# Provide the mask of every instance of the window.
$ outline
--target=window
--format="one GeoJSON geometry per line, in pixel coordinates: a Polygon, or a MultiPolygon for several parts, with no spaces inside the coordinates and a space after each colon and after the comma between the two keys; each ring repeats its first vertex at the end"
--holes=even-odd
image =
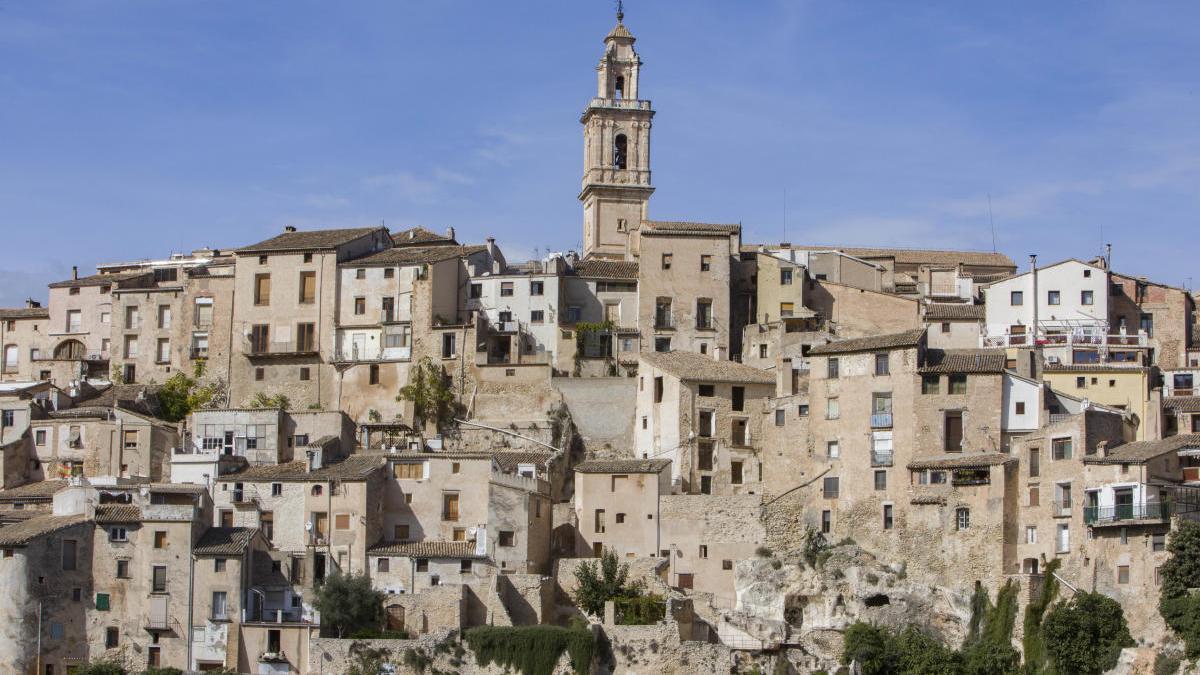
{"type": "Polygon", "coordinates": [[[271,285],[271,279],[270,274],[256,274],[254,281],[254,304],[260,306],[269,305],[271,285]]]}
{"type": "Polygon", "coordinates": [[[310,371],[309,367],[300,367],[298,373],[298,379],[301,381],[310,381],[310,371]]]}
{"type": "Polygon", "coordinates": [[[114,527],[109,530],[109,538],[111,542],[124,542],[128,541],[127,530],[125,527],[114,527]]]}
{"type": "Polygon", "coordinates": [[[393,478],[400,479],[415,479],[419,480],[424,478],[424,463],[406,462],[408,463],[397,463],[393,464],[393,478]]]}
{"type": "Polygon", "coordinates": [[[703,254],[700,257],[700,269],[703,273],[711,270],[711,264],[712,256],[703,254]]]}
{"type": "Polygon", "coordinates": [[[138,431],[135,429],[125,429],[123,432],[123,449],[136,449],[138,446],[138,431]]]}
{"type": "Polygon", "coordinates": [[[767,358],[768,354],[768,345],[765,343],[759,345],[759,358],[767,358]]]}
{"type": "Polygon", "coordinates": [[[821,514],[821,532],[828,535],[831,531],[832,513],[830,510],[823,510],[821,514]]]}
{"type": "Polygon", "coordinates": [[[798,417],[807,417],[809,414],[809,404],[798,404],[797,409],[798,417]]]}
{"type": "Polygon", "coordinates": [[[1040,488],[1037,486],[1031,486],[1028,491],[1028,506],[1032,507],[1036,507],[1040,505],[1040,488]]]}
{"type": "Polygon", "coordinates": [[[826,499],[837,499],[839,495],[839,479],[836,477],[827,477],[823,479],[823,497],[826,499]]]}
{"type": "Polygon", "coordinates": [[[838,440],[827,441],[827,457],[831,459],[835,459],[840,457],[840,446],[838,440]]]}
{"type": "Polygon", "coordinates": [[[162,549],[167,547],[167,531],[155,531],[153,535],[153,547],[156,549],[162,549]]]}
{"type": "Polygon", "coordinates": [[[377,559],[376,571],[379,573],[385,573],[389,572],[390,568],[390,559],[385,557],[381,557],[377,559]]]}
{"type": "Polygon", "coordinates": [[[826,419],[833,420],[838,419],[840,414],[839,401],[837,397],[831,397],[827,399],[827,406],[826,419]]]}
{"type": "Polygon", "coordinates": [[[472,572],[472,560],[468,559],[460,560],[460,568],[459,572],[462,574],[468,574],[472,572]]]}
{"type": "Polygon", "coordinates": [[[1047,305],[1061,305],[1061,295],[1060,291],[1056,290],[1049,290],[1047,293],[1047,305]]]}
{"type": "Polygon", "coordinates": [[[876,470],[874,473],[874,489],[877,491],[882,491],[887,489],[887,474],[886,470],[876,470]]]}
{"type": "Polygon", "coordinates": [[[940,391],[940,375],[935,375],[927,374],[922,376],[922,394],[929,395],[937,395],[940,391]]]}
{"type": "Polygon", "coordinates": [[[702,442],[698,447],[698,469],[704,471],[711,471],[713,468],[713,450],[712,441],[702,442]]]}
{"type": "Polygon", "coordinates": [[[428,572],[428,559],[421,559],[416,561],[416,572],[428,572]]]}
{"type": "Polygon", "coordinates": [[[298,300],[300,304],[311,304],[315,302],[316,290],[316,273],[312,271],[302,271],[299,276],[299,296],[298,300]]]}
{"type": "Polygon", "coordinates": [[[534,280],[530,282],[530,296],[540,296],[544,295],[544,281],[538,280],[534,280]]]}
{"type": "Polygon", "coordinates": [[[596,509],[594,512],[594,533],[600,534],[605,532],[605,509],[596,509]]]}
{"type": "Polygon", "coordinates": [[[701,397],[713,397],[715,394],[715,385],[709,384],[699,384],[698,387],[698,395],[701,397]]]}
{"type": "Polygon", "coordinates": [[[105,634],[105,645],[106,649],[111,649],[119,647],[119,629],[116,627],[106,627],[105,634]]]}
{"type": "Polygon", "coordinates": [[[712,477],[707,475],[701,477],[700,490],[701,494],[712,494],[712,477]]]}
{"type": "Polygon", "coordinates": [[[355,316],[365,315],[366,301],[365,297],[355,297],[353,303],[353,310],[355,316]]]}
{"type": "Polygon", "coordinates": [[[793,280],[793,270],[789,269],[780,269],[780,285],[791,285],[793,280]]]}
{"type": "Polygon", "coordinates": [[[335,514],[335,524],[334,526],[336,530],[350,530],[350,514],[342,513],[340,514],[335,514]]]}
{"type": "Polygon", "coordinates": [[[158,338],[156,342],[156,363],[161,364],[166,364],[170,362],[170,345],[169,338],[158,338]]]}
{"type": "Polygon", "coordinates": [[[442,336],[442,348],[441,352],[442,358],[454,358],[456,355],[456,336],[451,333],[444,333],[442,336]]]}
{"type": "Polygon", "coordinates": [[[116,577],[125,579],[129,578],[129,560],[125,559],[118,559],[116,562],[116,577]]]}
{"type": "Polygon", "coordinates": [[[1148,337],[1153,337],[1153,316],[1150,314],[1141,314],[1140,316],[1139,325],[1140,331],[1145,332],[1148,337]]]}
{"type": "Polygon", "coordinates": [[[125,308],[125,329],[130,330],[136,330],[140,328],[140,309],[136,306],[129,306],[125,308]]]}
{"type": "Polygon", "coordinates": [[[1038,477],[1040,474],[1040,450],[1037,448],[1031,448],[1028,453],[1028,461],[1029,477],[1038,477]]]}
{"type": "Polygon", "coordinates": [[[663,376],[656,376],[654,379],[654,402],[659,403],[663,401],[664,385],[663,376]]]}
{"type": "Polygon", "coordinates": [[[701,438],[710,438],[714,435],[715,417],[713,411],[709,410],[699,410],[697,418],[697,435],[701,438]]]}
{"type": "Polygon", "coordinates": [[[794,316],[794,303],[790,302],[780,302],[780,318],[786,318],[794,316]]]}
{"type": "Polygon", "coordinates": [[[1129,565],[1119,565],[1117,568],[1117,584],[1129,584],[1129,575],[1130,569],[1129,565]]]}
{"type": "Polygon", "coordinates": [[[365,279],[366,275],[366,270],[363,268],[357,268],[355,271],[355,278],[360,280],[365,279]]]}
{"type": "Polygon", "coordinates": [[[74,540],[62,540],[61,547],[61,565],[63,571],[71,571],[76,569],[77,559],[77,542],[74,540]]]}
{"type": "Polygon", "coordinates": [[[1019,401],[1015,403],[1015,412],[1017,415],[1021,415],[1025,414],[1025,402],[1019,401]]]}
{"type": "Polygon", "coordinates": [[[744,411],[745,392],[745,388],[741,386],[733,386],[731,389],[731,407],[733,411],[744,411]]]}
{"type": "Polygon", "coordinates": [[[889,354],[885,353],[881,353],[874,356],[874,371],[876,376],[884,376],[889,374],[889,354]]]}
{"type": "Polygon", "coordinates": [[[152,567],[152,593],[165,593],[167,586],[167,570],[166,566],[157,565],[152,567]]]}
{"type": "Polygon", "coordinates": [[[159,329],[165,329],[170,327],[172,318],[171,313],[171,307],[168,305],[159,305],[157,313],[157,324],[159,329]]]}
{"type": "Polygon", "coordinates": [[[443,500],[442,519],[446,521],[457,521],[459,518],[459,493],[443,493],[443,500]]]}
{"type": "Polygon", "coordinates": [[[388,268],[384,268],[383,273],[384,278],[391,279],[395,277],[396,268],[386,267],[388,268]]]}
{"type": "Polygon", "coordinates": [[[893,505],[889,504],[885,504],[883,507],[883,529],[888,530],[892,529],[894,524],[893,515],[893,505]]]}
{"type": "Polygon", "coordinates": [[[951,332],[951,322],[942,322],[940,325],[940,333],[947,334],[951,332]]]}
{"type": "Polygon", "coordinates": [[[1010,294],[1010,305],[1015,306],[1019,306],[1023,305],[1023,291],[1012,291],[1010,294]]]}
{"type": "Polygon", "coordinates": [[[1091,290],[1082,290],[1081,293],[1081,299],[1080,301],[1082,305],[1094,305],[1094,292],[1091,290]]]}
{"type": "Polygon", "coordinates": [[[1071,438],[1063,438],[1052,440],[1052,459],[1057,460],[1068,460],[1072,458],[1073,451],[1071,438]]]}
{"type": "Polygon", "coordinates": [[[369,367],[369,385],[379,385],[379,364],[371,364],[369,367]]]}
{"type": "Polygon", "coordinates": [[[963,507],[956,509],[956,530],[965,530],[970,528],[970,509],[963,507]]]}
{"type": "Polygon", "coordinates": [[[110,608],[110,595],[107,593],[97,593],[95,596],[95,608],[100,611],[108,611],[110,608]]]}
{"type": "Polygon", "coordinates": [[[534,324],[540,324],[544,323],[544,310],[531,310],[530,315],[530,322],[534,324]]]}
{"type": "Polygon", "coordinates": [[[131,359],[137,358],[139,351],[138,337],[133,336],[126,336],[124,343],[124,358],[131,359]]]}
{"type": "Polygon", "coordinates": [[[1027,526],[1025,529],[1025,544],[1037,544],[1037,526],[1027,526]]]}
{"type": "Polygon", "coordinates": [[[949,394],[956,395],[967,394],[967,376],[964,374],[952,374],[948,376],[949,384],[949,394]]]}
{"type": "Polygon", "coordinates": [[[946,411],[944,414],[944,451],[949,452],[961,452],[963,449],[963,415],[962,411],[946,411]]]}
{"type": "Polygon", "coordinates": [[[738,485],[743,484],[743,461],[731,461],[731,484],[738,485]]]}
{"type": "Polygon", "coordinates": [[[1056,547],[1056,553],[1068,553],[1070,550],[1070,536],[1069,525],[1065,524],[1059,524],[1057,528],[1056,547]]]}
{"type": "Polygon", "coordinates": [[[408,540],[410,536],[410,526],[407,524],[399,524],[393,526],[393,539],[400,542],[404,542],[408,540]]]}
{"type": "Polygon", "coordinates": [[[786,418],[786,411],[783,409],[778,409],[774,411],[775,426],[780,427],[785,426],[786,418]]]}
{"type": "Polygon", "coordinates": [[[663,270],[667,270],[671,269],[671,265],[673,256],[671,253],[663,253],[661,256],[661,267],[663,270]]]}
{"type": "Polygon", "coordinates": [[[212,591],[212,614],[211,618],[214,620],[227,620],[227,595],[225,591],[212,591]]]}
{"type": "Polygon", "coordinates": [[[832,357],[827,360],[827,379],[837,379],[839,376],[839,359],[835,357],[832,357]]]}
{"type": "Polygon", "coordinates": [[[513,296],[514,289],[513,282],[501,282],[500,295],[502,297],[509,297],[513,296]]]}
{"type": "Polygon", "coordinates": [[[482,284],[478,283],[470,283],[469,298],[472,299],[480,299],[482,296],[482,284]]]}
{"type": "Polygon", "coordinates": [[[498,545],[502,547],[513,547],[515,544],[515,535],[513,531],[502,531],[499,532],[498,545]]]}
{"type": "Polygon", "coordinates": [[[214,573],[220,573],[226,571],[226,560],[223,558],[214,558],[214,573]]]}
{"type": "Polygon", "coordinates": [[[696,314],[696,328],[704,330],[713,328],[712,311],[712,299],[697,299],[696,314]]]}

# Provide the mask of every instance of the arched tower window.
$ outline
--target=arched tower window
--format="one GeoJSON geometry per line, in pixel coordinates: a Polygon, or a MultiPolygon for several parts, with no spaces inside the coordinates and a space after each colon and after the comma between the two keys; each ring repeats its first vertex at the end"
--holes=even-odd
{"type": "Polygon", "coordinates": [[[623,134],[619,134],[614,138],[613,155],[613,168],[620,169],[627,169],[627,137],[623,134]]]}
{"type": "Polygon", "coordinates": [[[614,97],[619,100],[624,98],[625,82],[624,76],[617,76],[615,80],[614,97]]]}

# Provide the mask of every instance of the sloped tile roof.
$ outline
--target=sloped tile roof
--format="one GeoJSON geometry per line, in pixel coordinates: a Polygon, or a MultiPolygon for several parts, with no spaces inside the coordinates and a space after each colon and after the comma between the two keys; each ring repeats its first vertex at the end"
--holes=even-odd
{"type": "Polygon", "coordinates": [[[919,343],[925,331],[923,328],[897,333],[842,340],[814,346],[809,350],[810,355],[838,354],[899,348],[916,347],[919,343]]]}
{"type": "Polygon", "coordinates": [[[423,559],[435,558],[482,559],[487,556],[476,554],[476,543],[467,541],[460,542],[444,541],[423,541],[421,542],[381,542],[370,548],[367,554],[375,556],[404,557],[423,559]]]}
{"type": "Polygon", "coordinates": [[[661,234],[699,236],[725,236],[740,233],[742,227],[738,224],[718,224],[683,221],[642,221],[642,234],[661,234]]]}
{"type": "Polygon", "coordinates": [[[0,546],[24,546],[38,538],[88,521],[86,516],[82,514],[67,516],[58,516],[50,515],[40,516],[0,528],[0,546]]]}
{"type": "Polygon", "coordinates": [[[954,266],[958,264],[984,266],[1016,268],[1015,263],[1005,254],[982,251],[964,251],[929,249],[891,248],[792,245],[794,249],[807,250],[836,250],[855,257],[870,259],[875,258],[893,258],[897,264],[905,264],[954,266]]]}
{"type": "Polygon", "coordinates": [[[590,278],[636,280],[638,276],[639,266],[637,262],[603,260],[599,259],[586,259],[576,263],[573,268],[574,276],[590,278]]]}
{"type": "Polygon", "coordinates": [[[340,461],[327,464],[319,469],[309,472],[306,461],[300,460],[282,464],[249,467],[239,472],[221,475],[217,480],[223,482],[260,482],[264,481],[285,482],[322,482],[331,480],[354,481],[362,481],[368,479],[373,472],[383,467],[383,455],[352,455],[340,461]]]}
{"type": "Polygon", "coordinates": [[[976,453],[970,454],[950,453],[919,458],[910,461],[907,466],[908,469],[945,469],[968,468],[979,468],[1002,465],[1017,461],[1016,457],[1003,453],[976,453]]]}
{"type": "Polygon", "coordinates": [[[463,246],[453,245],[435,245],[431,246],[409,246],[388,249],[342,264],[347,267],[358,267],[382,265],[412,265],[427,264],[454,258],[463,257],[486,250],[486,246],[480,245],[463,246]]]}
{"type": "Polygon", "coordinates": [[[985,318],[985,306],[967,303],[956,304],[952,303],[931,303],[926,307],[925,318],[930,321],[955,320],[981,320],[985,318]]]}
{"type": "Polygon", "coordinates": [[[581,473],[659,473],[671,464],[671,459],[599,459],[597,460],[587,460],[574,467],[575,471],[581,473]]]}
{"type": "Polygon", "coordinates": [[[502,471],[507,472],[515,472],[520,464],[531,464],[542,465],[554,455],[550,452],[498,452],[493,456],[496,462],[502,471]]]}
{"type": "Polygon", "coordinates": [[[1163,406],[1174,410],[1178,412],[1193,413],[1200,413],[1200,396],[1177,396],[1175,397],[1167,397],[1163,399],[1163,406]]]}
{"type": "Polygon", "coordinates": [[[257,532],[256,528],[236,527],[210,527],[201,537],[193,549],[194,554],[199,556],[216,555],[229,555],[234,556],[243,554],[257,532]]]}
{"type": "Polygon", "coordinates": [[[286,232],[248,246],[237,249],[235,253],[242,254],[333,249],[367,235],[377,230],[387,230],[379,227],[333,229],[286,232]]]}
{"type": "Polygon", "coordinates": [[[95,515],[95,521],[102,524],[109,523],[136,523],[141,521],[142,514],[140,508],[134,505],[116,504],[105,504],[96,506],[95,515]]]}
{"type": "Polygon", "coordinates": [[[737,362],[716,359],[712,356],[683,351],[671,351],[669,352],[647,352],[640,354],[640,360],[667,372],[685,381],[724,382],[736,383],[775,384],[775,377],[772,373],[737,362]]]}
{"type": "Polygon", "coordinates": [[[629,39],[631,40],[635,39],[634,37],[622,22],[619,19],[617,24],[606,37],[606,41],[610,39],[619,38],[629,39]]]}
{"type": "Polygon", "coordinates": [[[954,350],[928,349],[925,354],[925,363],[917,370],[921,373],[980,374],[1001,374],[1005,370],[1007,359],[1005,350],[954,350]]]}
{"type": "Polygon", "coordinates": [[[391,233],[391,238],[395,247],[402,247],[435,243],[456,244],[456,240],[443,234],[435,233],[423,227],[417,226],[404,230],[391,233]]]}
{"type": "Polygon", "coordinates": [[[48,308],[41,307],[35,308],[0,308],[0,320],[31,319],[41,319],[49,317],[49,313],[48,308]]]}
{"type": "Polygon", "coordinates": [[[57,491],[65,488],[68,484],[66,480],[44,480],[0,491],[0,501],[50,500],[57,491]]]}
{"type": "Polygon", "coordinates": [[[1187,448],[1200,448],[1200,434],[1182,434],[1158,440],[1137,441],[1123,444],[1115,448],[1104,455],[1097,454],[1084,456],[1082,462],[1092,464],[1139,464],[1144,463],[1161,455],[1187,448]]]}
{"type": "Polygon", "coordinates": [[[152,276],[152,272],[140,271],[132,271],[109,274],[98,274],[56,282],[49,284],[48,288],[64,288],[97,286],[114,285],[122,281],[145,276],[152,276]]]}

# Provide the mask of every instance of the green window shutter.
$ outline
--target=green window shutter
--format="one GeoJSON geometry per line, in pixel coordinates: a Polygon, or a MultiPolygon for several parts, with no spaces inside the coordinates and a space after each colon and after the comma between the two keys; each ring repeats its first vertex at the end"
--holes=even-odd
{"type": "Polygon", "coordinates": [[[102,611],[108,611],[110,608],[110,596],[106,593],[96,593],[95,603],[96,609],[102,611]]]}

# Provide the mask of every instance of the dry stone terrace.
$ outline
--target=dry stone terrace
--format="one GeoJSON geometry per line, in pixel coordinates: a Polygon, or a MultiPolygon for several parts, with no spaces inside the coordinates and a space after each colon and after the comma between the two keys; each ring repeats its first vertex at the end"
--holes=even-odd
{"type": "MultiPolygon", "coordinates": [[[[1107,254],[1021,269],[1004,253],[743,241],[742,225],[651,218],[651,107],[633,32],[620,19],[603,40],[594,96],[581,95],[585,166],[580,193],[584,249],[509,262],[499,241],[461,242],[453,229],[357,227],[286,230],[261,242],[105,265],[49,285],[45,299],[0,312],[0,586],[0,661],[15,672],[58,675],[98,659],[115,659],[136,672],[150,667],[266,673],[345,672],[353,644],[335,638],[315,601],[334,574],[365,575],[381,599],[379,629],[408,637],[370,641],[399,655],[415,649],[449,669],[449,642],[473,627],[590,622],[611,641],[618,672],[713,672],[735,665],[835,670],[844,632],[856,619],[897,628],[913,619],[955,648],[966,635],[975,584],[992,594],[1015,582],[1023,611],[1053,563],[1064,586],[1098,591],[1121,602],[1136,644],[1123,656],[1132,672],[1148,672],[1156,654],[1176,643],[1156,610],[1168,534],[1200,513],[1200,347],[1193,293],[1111,270],[1107,254]],[[575,570],[611,552],[662,602],[664,621],[648,626],[616,625],[617,609],[590,616],[577,604],[575,570]]],[[[467,657],[454,668],[485,672],[467,657]]]]}

